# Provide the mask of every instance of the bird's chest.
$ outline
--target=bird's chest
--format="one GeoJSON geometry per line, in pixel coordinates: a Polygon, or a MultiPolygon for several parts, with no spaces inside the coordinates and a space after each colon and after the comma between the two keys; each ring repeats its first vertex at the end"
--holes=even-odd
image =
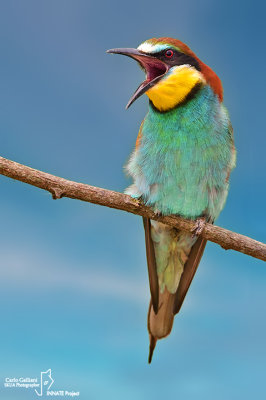
{"type": "Polygon", "coordinates": [[[220,204],[226,194],[227,188],[226,178],[229,153],[229,146],[226,138],[227,134],[224,130],[224,121],[219,121],[213,113],[204,113],[200,116],[188,111],[184,113],[174,114],[148,114],[143,125],[141,143],[136,153],[136,162],[138,166],[139,176],[142,187],[142,194],[147,204],[153,205],[164,214],[173,213],[179,214],[189,217],[196,217],[208,210],[214,218],[220,211],[220,204]]]}
{"type": "Polygon", "coordinates": [[[189,127],[185,124],[179,124],[176,126],[171,126],[168,121],[163,130],[157,125],[150,123],[144,124],[142,142],[138,154],[138,161],[149,188],[153,188],[154,195],[156,191],[153,187],[157,186],[165,194],[178,191],[185,196],[194,195],[199,189],[203,182],[211,181],[217,167],[217,154],[219,151],[219,144],[215,142],[215,138],[210,137],[205,129],[201,129],[193,125],[189,127]],[[155,135],[146,135],[147,131],[156,131],[155,135]]]}

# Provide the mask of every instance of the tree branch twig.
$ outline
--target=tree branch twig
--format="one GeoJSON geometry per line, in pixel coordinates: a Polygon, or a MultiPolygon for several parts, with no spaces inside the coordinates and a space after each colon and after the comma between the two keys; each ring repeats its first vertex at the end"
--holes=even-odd
{"type": "MultiPolygon", "coordinates": [[[[23,182],[51,192],[54,199],[58,199],[65,197],[76,199],[100,205],[129,212],[134,214],[151,218],[169,225],[189,232],[193,232],[195,228],[195,221],[185,219],[178,216],[159,216],[141,202],[133,199],[127,195],[77,182],[67,180],[26,166],[0,157],[0,174],[23,182]]],[[[225,229],[208,223],[207,222],[201,234],[203,237],[218,244],[225,249],[231,249],[251,256],[266,261],[266,245],[248,237],[225,229]]]]}

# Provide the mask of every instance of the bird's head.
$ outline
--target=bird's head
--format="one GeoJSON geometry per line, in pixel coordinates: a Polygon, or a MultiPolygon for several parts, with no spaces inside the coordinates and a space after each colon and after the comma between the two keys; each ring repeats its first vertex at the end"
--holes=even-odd
{"type": "Polygon", "coordinates": [[[136,49],[132,48],[121,48],[111,49],[106,52],[111,53],[129,56],[137,61],[146,74],[146,78],[137,89],[129,101],[126,107],[127,108],[139,97],[145,92],[153,104],[159,111],[168,111],[182,103],[203,85],[209,84],[214,92],[222,102],[222,86],[219,77],[191,51],[189,47],[180,41],[175,39],[162,37],[157,39],[153,38],[145,41],[136,49]]]}

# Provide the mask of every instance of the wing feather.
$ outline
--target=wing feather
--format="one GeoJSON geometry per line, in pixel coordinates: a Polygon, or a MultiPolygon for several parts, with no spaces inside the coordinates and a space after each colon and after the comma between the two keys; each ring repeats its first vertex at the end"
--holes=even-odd
{"type": "Polygon", "coordinates": [[[175,297],[173,308],[173,313],[176,314],[180,311],[182,305],[185,297],[189,288],[198,266],[204,251],[207,241],[205,238],[199,237],[196,242],[193,246],[190,252],[188,259],[185,264],[184,268],[175,297]]]}
{"type": "Polygon", "coordinates": [[[154,245],[151,236],[151,226],[150,219],[146,217],[143,217],[143,222],[145,233],[146,251],[148,271],[150,288],[151,295],[151,299],[153,307],[155,313],[156,315],[158,311],[159,295],[159,288],[157,272],[156,260],[155,256],[154,245]]]}

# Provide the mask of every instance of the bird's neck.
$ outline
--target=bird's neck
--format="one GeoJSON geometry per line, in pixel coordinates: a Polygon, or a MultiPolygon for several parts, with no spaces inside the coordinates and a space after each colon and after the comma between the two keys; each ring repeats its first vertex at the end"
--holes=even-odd
{"type": "Polygon", "coordinates": [[[167,75],[162,79],[154,86],[146,92],[147,95],[156,109],[161,112],[165,112],[170,110],[185,102],[184,101],[188,98],[202,85],[207,84],[203,76],[199,71],[192,67],[188,65],[182,65],[171,68],[167,75]]]}

